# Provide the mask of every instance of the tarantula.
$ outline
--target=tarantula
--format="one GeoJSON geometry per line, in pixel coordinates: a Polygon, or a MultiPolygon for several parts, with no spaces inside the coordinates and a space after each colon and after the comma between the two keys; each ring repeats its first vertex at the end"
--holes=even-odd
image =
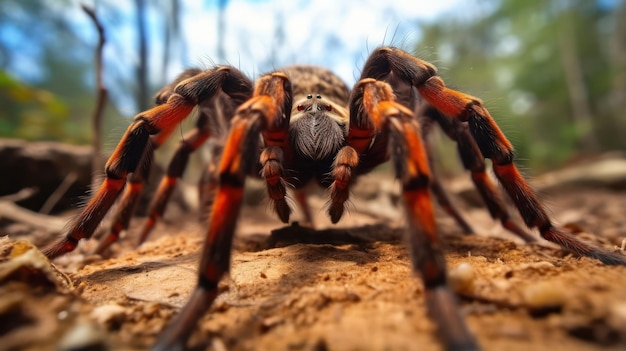
{"type": "Polygon", "coordinates": [[[413,268],[423,281],[427,307],[438,328],[441,339],[447,350],[473,350],[480,348],[459,312],[455,297],[447,282],[446,265],[435,222],[430,189],[467,232],[472,230],[448,201],[431,169],[428,149],[423,142],[421,125],[438,124],[457,143],[460,156],[493,217],[501,221],[506,228],[528,240],[533,238],[510,220],[501,194],[486,172],[485,158],[491,159],[495,175],[519,211],[527,227],[538,229],[542,237],[580,255],[595,258],[607,264],[626,265],[626,259],[621,255],[583,242],[554,225],[544,208],[515,165],[513,148],[479,99],[447,87],[432,65],[396,47],[379,47],[372,52],[364,65],[360,78],[351,91],[336,75],[325,69],[308,66],[292,66],[263,75],[254,84],[235,67],[218,66],[205,72],[189,70],[157,95],[157,106],[137,115],[106,164],[104,182],[63,237],[44,251],[51,258],[73,251],[81,239],[90,237],[128,182],[113,230],[98,250],[103,251],[126,227],[153,149],[161,145],[177,125],[200,104],[202,110],[195,129],[183,140],[158,191],[150,219],[142,235],[142,241],[162,211],[176,179],[184,170],[189,154],[208,139],[218,140],[213,149],[219,157],[207,169],[205,188],[214,189],[214,195],[207,201],[211,206],[209,223],[198,272],[197,286],[183,309],[160,336],[155,346],[158,351],[183,348],[195,325],[218,294],[218,282],[229,269],[233,236],[238,219],[246,176],[257,175],[266,181],[268,195],[279,218],[288,223],[291,210],[286,199],[287,188],[294,187],[296,198],[311,219],[301,188],[312,181],[329,190],[328,214],[334,223],[341,218],[352,186],[358,176],[390,159],[401,184],[407,222],[407,237],[413,268]]]}

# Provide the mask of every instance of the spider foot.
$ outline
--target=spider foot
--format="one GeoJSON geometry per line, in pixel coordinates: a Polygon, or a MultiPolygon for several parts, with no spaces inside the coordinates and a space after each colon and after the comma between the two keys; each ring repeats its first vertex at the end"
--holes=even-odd
{"type": "Polygon", "coordinates": [[[445,345],[445,350],[464,351],[472,351],[481,349],[464,322],[459,312],[458,304],[454,295],[450,289],[445,285],[440,287],[426,289],[426,302],[429,312],[439,328],[439,332],[445,345]]]}
{"type": "Polygon", "coordinates": [[[333,224],[336,224],[341,218],[344,212],[345,207],[343,203],[331,202],[329,205],[327,212],[333,224]]]}
{"type": "Polygon", "coordinates": [[[151,350],[154,351],[169,351],[173,350],[177,351],[181,351],[186,349],[185,345],[191,333],[195,328],[198,320],[206,312],[217,295],[217,285],[213,283],[214,287],[203,287],[200,285],[195,289],[187,303],[180,312],[171,322],[165,330],[160,336],[151,350]]]}
{"type": "Polygon", "coordinates": [[[276,212],[280,219],[283,223],[288,223],[291,212],[291,208],[289,206],[285,198],[283,197],[284,198],[274,200],[273,203],[275,213],[276,212]]]}
{"type": "Polygon", "coordinates": [[[620,253],[601,248],[580,240],[571,234],[556,228],[552,227],[541,233],[545,239],[558,244],[564,248],[569,250],[578,255],[585,256],[596,259],[608,265],[619,265],[626,266],[626,257],[620,253]]]}
{"type": "Polygon", "coordinates": [[[108,250],[110,246],[118,240],[119,240],[120,236],[118,231],[114,230],[106,236],[99,244],[95,251],[94,249],[94,254],[101,255],[101,256],[108,250]]]}
{"type": "Polygon", "coordinates": [[[72,251],[76,248],[78,244],[78,240],[70,236],[67,236],[59,240],[58,240],[42,250],[43,254],[49,259],[53,259],[60,256],[72,251]]]}

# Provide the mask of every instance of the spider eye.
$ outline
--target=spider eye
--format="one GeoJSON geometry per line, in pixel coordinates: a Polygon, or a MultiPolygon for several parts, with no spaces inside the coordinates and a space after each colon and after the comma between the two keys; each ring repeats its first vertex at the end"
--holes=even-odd
{"type": "Polygon", "coordinates": [[[317,99],[321,99],[321,95],[319,94],[317,94],[316,97],[317,99]]]}
{"type": "Polygon", "coordinates": [[[332,111],[332,106],[331,105],[327,105],[326,108],[327,111],[332,111]]]}
{"type": "Polygon", "coordinates": [[[307,97],[307,99],[312,99],[313,95],[312,97],[312,94],[308,94],[307,97]]]}
{"type": "Polygon", "coordinates": [[[302,105],[298,105],[297,108],[298,111],[302,111],[304,108],[304,106],[302,105]]]}

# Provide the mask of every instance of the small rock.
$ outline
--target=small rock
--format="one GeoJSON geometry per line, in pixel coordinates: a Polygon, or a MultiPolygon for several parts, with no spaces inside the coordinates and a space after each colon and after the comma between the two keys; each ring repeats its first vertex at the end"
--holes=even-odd
{"type": "Polygon", "coordinates": [[[75,326],[66,333],[60,342],[57,349],[64,351],[89,350],[95,351],[96,350],[110,350],[105,339],[105,335],[92,323],[83,320],[78,322],[75,326]]]}
{"type": "Polygon", "coordinates": [[[275,326],[276,326],[284,322],[284,319],[280,316],[272,316],[267,318],[266,318],[262,321],[260,326],[262,332],[266,332],[275,326]]]}
{"type": "Polygon", "coordinates": [[[547,313],[561,309],[565,303],[566,299],[566,294],[562,285],[546,281],[533,284],[526,287],[523,291],[523,296],[526,306],[530,309],[532,313],[538,313],[540,314],[547,313]]]}
{"type": "Polygon", "coordinates": [[[117,304],[108,304],[106,305],[98,306],[92,311],[90,316],[94,320],[100,325],[106,326],[107,328],[112,329],[116,328],[125,320],[126,316],[126,310],[124,307],[117,304]]]}
{"type": "Polygon", "coordinates": [[[623,337],[626,337],[626,332],[623,327],[626,326],[626,302],[620,302],[612,305],[608,317],[607,322],[613,329],[621,331],[623,337]]]}
{"type": "Polygon", "coordinates": [[[474,268],[471,264],[464,262],[449,271],[449,279],[451,287],[456,293],[466,295],[471,295],[474,291],[474,286],[476,275],[474,268]]]}
{"type": "Polygon", "coordinates": [[[516,339],[525,340],[530,338],[530,334],[527,328],[523,324],[518,321],[512,321],[508,321],[499,325],[499,331],[500,335],[507,338],[511,338],[516,339]]]}
{"type": "Polygon", "coordinates": [[[3,242],[4,246],[10,249],[7,260],[0,263],[0,283],[4,283],[8,281],[20,281],[33,286],[64,289],[71,289],[72,283],[68,276],[60,271],[46,258],[44,254],[31,243],[24,240],[20,240],[13,242],[3,242]]]}

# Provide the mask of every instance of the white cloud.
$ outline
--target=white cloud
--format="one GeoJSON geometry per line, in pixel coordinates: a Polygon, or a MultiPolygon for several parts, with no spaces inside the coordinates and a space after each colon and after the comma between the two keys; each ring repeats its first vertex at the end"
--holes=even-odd
{"type": "MultiPolygon", "coordinates": [[[[153,8],[148,14],[151,40],[149,48],[151,83],[158,85],[171,80],[180,72],[189,66],[208,68],[214,64],[225,63],[236,66],[252,77],[284,65],[297,63],[321,65],[330,68],[351,85],[355,82],[369,50],[382,44],[391,44],[411,49],[419,35],[419,21],[430,21],[462,5],[467,7],[470,2],[459,0],[399,0],[386,2],[378,0],[275,0],[230,0],[225,13],[225,59],[218,58],[218,19],[217,0],[183,0],[182,5],[182,36],[186,42],[187,60],[181,59],[180,48],[176,47],[168,70],[169,77],[162,77],[162,16],[166,15],[153,8]],[[282,28],[283,42],[275,33],[282,28]]],[[[122,17],[108,18],[106,11],[101,13],[101,18],[105,23],[108,41],[105,51],[106,69],[130,78],[138,60],[134,2],[116,1],[116,15],[122,17]]],[[[72,0],[75,5],[67,17],[73,19],[86,41],[93,42],[97,40],[93,25],[79,9],[79,0],[72,0]]],[[[133,115],[136,111],[133,94],[123,91],[113,90],[110,95],[124,114],[133,115]]],[[[115,86],[115,81],[108,81],[106,85],[115,86]]],[[[115,75],[106,75],[106,80],[115,75]]]]}
{"type": "MultiPolygon", "coordinates": [[[[418,36],[418,20],[431,20],[444,12],[459,6],[461,0],[383,2],[374,0],[358,1],[323,0],[319,1],[290,0],[270,1],[257,1],[231,0],[225,13],[225,60],[250,74],[257,74],[286,64],[297,63],[319,64],[331,68],[352,85],[369,49],[384,44],[406,45],[409,49],[418,36]],[[275,33],[281,25],[284,33],[284,42],[280,43],[275,33]]],[[[185,1],[184,36],[188,43],[192,63],[217,61],[217,13],[214,7],[207,9],[202,0],[185,1]]]]}

